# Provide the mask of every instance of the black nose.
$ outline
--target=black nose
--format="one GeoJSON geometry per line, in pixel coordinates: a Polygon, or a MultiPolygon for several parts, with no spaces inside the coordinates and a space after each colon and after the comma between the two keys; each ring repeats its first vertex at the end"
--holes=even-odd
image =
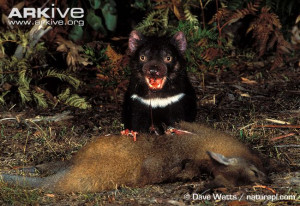
{"type": "Polygon", "coordinates": [[[155,75],[157,73],[157,69],[151,68],[149,71],[150,75],[155,75]]]}
{"type": "Polygon", "coordinates": [[[149,69],[150,76],[151,75],[156,75],[158,72],[159,68],[157,64],[152,65],[149,69]]]}

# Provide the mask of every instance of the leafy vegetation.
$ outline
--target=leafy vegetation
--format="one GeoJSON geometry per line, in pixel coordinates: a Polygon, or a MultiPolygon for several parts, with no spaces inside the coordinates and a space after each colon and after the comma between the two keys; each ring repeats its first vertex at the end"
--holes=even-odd
{"type": "Polygon", "coordinates": [[[118,53],[114,50],[110,44],[102,45],[100,49],[87,46],[85,50],[85,54],[86,54],[89,60],[96,68],[96,76],[100,81],[101,85],[107,89],[115,89],[122,85],[123,81],[125,81],[129,76],[130,72],[128,66],[128,59],[123,55],[118,53]]]}
{"type": "MultiPolygon", "coordinates": [[[[107,32],[112,32],[116,30],[117,22],[117,15],[116,4],[115,0],[91,0],[87,3],[84,3],[88,1],[80,0],[70,0],[72,1],[64,2],[64,3],[69,5],[69,8],[76,7],[76,5],[80,4],[87,10],[85,18],[88,25],[90,27],[95,31],[99,31],[105,36],[109,33],[107,32]]],[[[80,40],[83,38],[84,28],[83,30],[84,25],[74,25],[71,30],[69,36],[70,39],[76,41],[80,40]]]]}
{"type": "Polygon", "coordinates": [[[258,57],[263,56],[267,51],[271,49],[275,50],[275,58],[271,70],[277,67],[283,63],[283,59],[284,55],[289,54],[292,49],[290,44],[285,39],[281,31],[280,30],[282,27],[278,16],[270,11],[270,8],[266,7],[262,7],[258,13],[260,6],[260,0],[252,2],[248,3],[246,8],[236,10],[232,12],[224,8],[219,9],[210,22],[210,23],[215,22],[219,33],[219,38],[221,38],[224,30],[227,25],[231,24],[243,19],[248,16],[252,16],[253,17],[249,24],[245,34],[251,34],[251,38],[254,40],[252,46],[257,49],[258,57]],[[220,22],[224,22],[223,24],[220,22]]]}
{"type": "MultiPolygon", "coordinates": [[[[296,0],[260,0],[255,2],[260,2],[260,5],[264,6],[262,7],[267,7],[271,9],[271,11],[277,14],[278,14],[279,18],[285,21],[287,16],[290,16],[294,14],[298,15],[297,6],[299,6],[299,2],[296,0]]],[[[233,11],[238,10],[244,7],[251,2],[254,2],[251,0],[242,1],[236,0],[226,0],[228,1],[224,1],[230,10],[233,11]]],[[[291,22],[287,22],[285,23],[289,23],[291,22]]]]}
{"type": "MultiPolygon", "coordinates": [[[[65,104],[82,108],[88,108],[89,106],[84,99],[78,97],[73,95],[73,96],[57,99],[54,94],[50,93],[47,89],[47,84],[49,84],[53,81],[64,82],[69,85],[66,87],[71,87],[75,90],[79,88],[80,81],[69,73],[56,70],[47,65],[47,55],[49,55],[43,42],[39,43],[34,47],[28,50],[23,58],[19,59],[13,55],[9,55],[7,49],[18,45],[25,45],[22,47],[26,48],[28,43],[27,33],[25,33],[19,30],[18,32],[11,31],[1,33],[0,38],[1,59],[0,64],[0,77],[3,83],[0,89],[0,102],[2,105],[10,101],[16,100],[13,103],[18,103],[20,99],[22,104],[29,103],[35,103],[38,107],[47,108],[50,104],[54,106],[60,101],[65,104]],[[81,103],[78,104],[79,99],[81,103]]],[[[69,94],[71,90],[68,88],[69,94]]]]}
{"type": "Polygon", "coordinates": [[[149,14],[147,16],[142,22],[137,25],[136,29],[140,31],[145,34],[150,35],[159,35],[157,36],[165,35],[169,29],[169,22],[168,18],[169,10],[167,9],[163,10],[157,10],[153,11],[149,14]]]}
{"type": "Polygon", "coordinates": [[[189,22],[179,22],[178,26],[174,32],[179,31],[183,31],[187,37],[188,45],[196,45],[192,47],[188,47],[185,54],[187,59],[188,65],[188,70],[192,72],[200,71],[202,72],[209,71],[213,71],[215,67],[221,68],[226,67],[230,65],[230,60],[225,56],[223,57],[224,52],[227,51],[225,47],[218,45],[218,35],[212,30],[202,29],[196,24],[192,24],[189,22]]]}
{"type": "MultiPolygon", "coordinates": [[[[196,71],[200,69],[201,71],[210,70],[215,67],[219,69],[231,65],[229,59],[230,50],[234,49],[232,43],[239,44],[235,39],[243,39],[246,43],[248,47],[253,49],[257,54],[257,59],[267,54],[271,51],[275,51],[271,70],[283,64],[284,60],[292,50],[290,43],[286,40],[282,31],[282,26],[279,16],[272,11],[279,11],[278,5],[285,4],[284,2],[276,2],[256,0],[257,1],[216,1],[216,12],[209,21],[210,27],[209,29],[205,21],[205,14],[206,10],[214,1],[171,1],[157,0],[155,6],[156,10],[152,11],[137,27],[142,33],[163,35],[171,31],[178,30],[184,31],[188,37],[189,45],[196,45],[192,51],[187,50],[187,58],[190,65],[190,71],[196,71]],[[200,7],[201,11],[200,17],[192,13],[196,7],[200,7]],[[180,22],[174,21],[175,16],[180,22]],[[243,31],[239,27],[245,27],[243,31]]],[[[292,1],[290,5],[296,5],[296,1],[292,1]]],[[[291,9],[289,13],[294,12],[291,9]]]]}

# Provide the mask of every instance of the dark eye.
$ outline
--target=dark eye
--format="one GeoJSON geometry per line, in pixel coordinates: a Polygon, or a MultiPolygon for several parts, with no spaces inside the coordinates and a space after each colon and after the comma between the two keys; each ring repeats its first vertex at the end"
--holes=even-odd
{"type": "Polygon", "coordinates": [[[141,55],[140,58],[141,61],[146,61],[147,58],[145,57],[147,56],[141,55]]]}
{"type": "Polygon", "coordinates": [[[172,61],[172,57],[171,56],[167,56],[166,58],[165,56],[165,62],[171,62],[172,61]]]}

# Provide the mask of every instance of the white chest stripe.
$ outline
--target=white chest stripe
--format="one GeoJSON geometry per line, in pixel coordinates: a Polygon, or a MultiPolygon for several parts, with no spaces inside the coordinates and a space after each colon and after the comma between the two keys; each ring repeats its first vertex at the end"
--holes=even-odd
{"type": "Polygon", "coordinates": [[[156,108],[160,107],[161,108],[165,107],[169,105],[177,102],[183,98],[185,94],[183,93],[179,93],[179,94],[172,96],[164,98],[159,98],[145,99],[135,94],[134,94],[130,97],[134,100],[137,100],[142,103],[148,106],[152,105],[152,108],[156,108]]]}

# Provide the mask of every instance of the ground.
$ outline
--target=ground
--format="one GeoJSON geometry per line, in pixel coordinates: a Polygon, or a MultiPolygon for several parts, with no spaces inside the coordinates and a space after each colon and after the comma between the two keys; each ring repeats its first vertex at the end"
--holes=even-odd
{"type": "MultiPolygon", "coordinates": [[[[274,205],[296,205],[300,200],[300,175],[299,171],[300,161],[299,143],[300,135],[300,65],[284,66],[271,71],[267,69],[267,65],[253,69],[251,65],[242,69],[214,72],[205,72],[198,76],[191,73],[191,80],[197,92],[198,102],[198,111],[197,122],[202,123],[231,134],[265,156],[270,157],[273,163],[279,165],[271,177],[274,183],[262,186],[246,186],[234,188],[220,188],[200,194],[207,176],[188,182],[180,182],[149,185],[142,188],[129,188],[125,186],[111,191],[89,194],[80,194],[76,193],[64,195],[44,191],[11,187],[1,183],[0,190],[0,205],[7,205],[128,205],[261,205],[265,204],[274,205]],[[222,195],[223,200],[205,200],[205,198],[216,198],[215,194],[222,195]],[[276,194],[286,196],[276,196],[280,199],[274,199],[276,194]]],[[[95,136],[121,132],[122,127],[120,114],[124,91],[120,91],[117,96],[112,96],[95,86],[98,80],[94,80],[83,88],[83,92],[94,106],[88,110],[80,110],[73,108],[60,106],[45,110],[26,107],[19,109],[12,107],[3,109],[0,114],[0,172],[13,171],[19,167],[44,163],[53,161],[69,159],[78,150],[95,136]]]]}

